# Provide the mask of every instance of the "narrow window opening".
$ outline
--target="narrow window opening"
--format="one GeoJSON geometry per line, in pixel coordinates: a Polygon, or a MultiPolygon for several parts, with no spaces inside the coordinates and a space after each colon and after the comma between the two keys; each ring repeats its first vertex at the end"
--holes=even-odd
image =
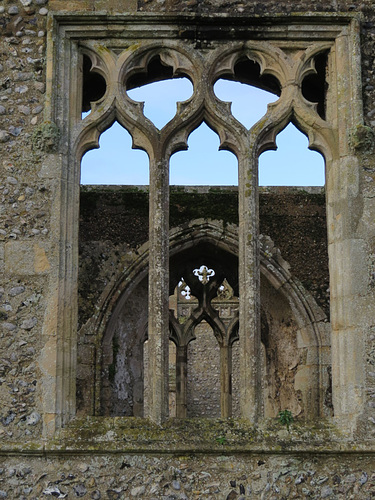
{"type": "Polygon", "coordinates": [[[92,63],[91,58],[84,54],[83,57],[82,72],[83,70],[82,87],[82,118],[88,114],[91,110],[91,103],[100,100],[104,96],[107,87],[106,82],[103,76],[96,72],[92,70],[92,63]]]}
{"type": "Polygon", "coordinates": [[[238,161],[234,154],[228,151],[219,151],[220,144],[218,135],[210,129],[206,123],[202,123],[198,128],[193,131],[189,137],[188,144],[188,151],[181,151],[174,154],[170,160],[170,185],[201,186],[238,186],[238,161]]]}
{"type": "Polygon", "coordinates": [[[328,56],[328,53],[320,53],[314,59],[316,72],[305,77],[302,83],[302,93],[305,99],[313,103],[317,103],[317,112],[322,119],[325,119],[326,113],[326,97],[328,86],[326,77],[328,56]]]}
{"type": "Polygon", "coordinates": [[[103,185],[149,185],[149,164],[147,155],[143,150],[132,149],[132,138],[128,131],[121,126],[118,122],[116,122],[101,135],[98,149],[90,150],[83,156],[81,164],[81,184],[88,185],[98,184],[103,185]]]}
{"type": "Polygon", "coordinates": [[[169,341],[169,371],[168,375],[169,381],[169,417],[172,418],[176,417],[176,369],[177,357],[176,346],[173,341],[169,341]]]}
{"type": "Polygon", "coordinates": [[[219,418],[221,416],[220,403],[220,348],[211,328],[204,320],[195,327],[195,335],[196,339],[188,344],[187,383],[187,417],[193,417],[219,418]]]}
{"type": "Polygon", "coordinates": [[[315,151],[308,150],[308,138],[294,126],[291,122],[277,137],[277,151],[267,151],[262,154],[259,159],[259,185],[264,186],[325,186],[325,166],[323,156],[315,151]]]}
{"type": "Polygon", "coordinates": [[[147,322],[147,283],[142,283],[128,302],[129,307],[114,315],[114,326],[107,329],[99,347],[96,333],[87,328],[87,321],[97,313],[110,286],[118,280],[129,262],[130,251],[148,241],[148,188],[139,189],[149,183],[149,171],[147,154],[143,151],[132,149],[131,135],[117,123],[103,133],[99,142],[100,147],[85,154],[81,162],[78,292],[78,324],[77,347],[78,364],[77,377],[77,414],[99,414],[109,416],[143,416],[143,336],[144,326],[147,322]],[[101,349],[102,355],[99,376],[94,360],[98,361],[96,354],[101,349]],[[100,389],[87,384],[88,380],[100,380],[100,389]],[[124,360],[131,358],[133,362],[126,364],[124,360]],[[115,188],[114,184],[122,185],[115,188]]]}

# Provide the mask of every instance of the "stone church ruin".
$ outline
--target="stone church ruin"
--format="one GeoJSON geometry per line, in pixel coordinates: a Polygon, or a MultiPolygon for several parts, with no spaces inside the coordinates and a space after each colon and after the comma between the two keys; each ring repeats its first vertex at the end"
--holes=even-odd
{"type": "Polygon", "coordinates": [[[375,10],[370,0],[355,4],[342,0],[314,4],[287,0],[265,2],[152,0],[0,0],[0,145],[1,149],[0,226],[0,498],[225,498],[368,498],[374,495],[375,390],[374,309],[374,218],[375,10]],[[148,153],[149,186],[80,186],[80,167],[83,154],[99,146],[99,137],[117,121],[132,137],[132,147],[148,153]],[[322,154],[325,162],[325,187],[258,187],[258,159],[263,152],[276,149],[276,137],[290,122],[309,138],[309,148],[322,154]],[[188,136],[204,122],[220,137],[220,149],[231,151],[238,161],[238,186],[170,186],[170,158],[188,147],[188,136]],[[130,98],[128,92],[137,87],[174,78],[187,78],[193,86],[191,98],[177,104],[176,115],[160,130],[145,114],[143,104],[130,98]],[[264,89],[276,96],[263,117],[248,129],[233,116],[230,103],[219,99],[212,88],[220,78],[264,89]],[[293,420],[285,425],[286,409],[293,420]]]}

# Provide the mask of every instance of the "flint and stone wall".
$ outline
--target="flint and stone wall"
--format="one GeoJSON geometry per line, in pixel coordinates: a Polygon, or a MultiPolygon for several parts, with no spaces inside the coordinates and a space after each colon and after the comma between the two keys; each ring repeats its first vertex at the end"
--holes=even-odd
{"type": "MultiPolygon", "coordinates": [[[[0,423],[0,498],[42,498],[46,496],[97,498],[202,498],[209,495],[219,498],[262,498],[308,496],[326,498],[367,498],[374,494],[375,384],[374,311],[375,257],[375,168],[373,151],[375,118],[375,14],[372,0],[315,2],[284,0],[261,2],[246,1],[108,0],[0,0],[0,169],[0,272],[0,423]],[[59,168],[66,144],[59,144],[60,132],[50,120],[51,92],[59,94],[58,88],[46,90],[47,72],[47,35],[52,33],[53,25],[48,15],[58,11],[69,13],[122,13],[131,12],[212,14],[216,12],[244,16],[284,15],[293,20],[294,11],[304,15],[321,12],[334,17],[337,12],[357,14],[360,28],[360,51],[362,80],[363,124],[348,132],[353,155],[342,170],[334,167],[328,173],[328,188],[339,185],[340,195],[326,207],[330,217],[330,262],[346,264],[336,266],[330,296],[335,314],[332,319],[336,394],[348,394],[347,398],[335,399],[336,411],[347,420],[349,434],[336,434],[335,421],[319,422],[320,428],[308,428],[295,424],[289,433],[274,422],[264,430],[239,430],[228,421],[201,433],[192,427],[179,430],[132,421],[131,428],[123,429],[116,419],[79,421],[59,434],[60,401],[75,399],[61,381],[71,373],[59,355],[65,345],[73,355],[77,345],[68,338],[61,339],[59,332],[66,327],[57,321],[57,309],[64,292],[59,286],[61,262],[69,255],[69,248],[61,246],[61,236],[73,223],[62,224],[59,212],[63,182],[59,168]],[[354,347],[342,357],[347,342],[354,347]],[[342,377],[337,376],[341,369],[346,371],[342,377]]],[[[307,273],[299,276],[298,266],[288,254],[288,231],[276,244],[299,278],[324,310],[328,310],[326,277],[315,282],[316,267],[305,261],[307,273]]],[[[79,283],[95,303],[98,280],[104,285],[110,271],[99,262],[108,247],[92,248],[95,283],[79,283]]],[[[80,303],[80,326],[93,314],[87,304],[80,303]]],[[[341,68],[341,79],[353,77],[341,68]]],[[[122,265],[133,258],[124,252],[122,265]]],[[[75,413],[73,408],[66,413],[66,422],[75,413]]],[[[306,235],[298,242],[302,248],[306,235]]],[[[83,256],[82,268],[88,265],[83,256]]],[[[88,244],[83,238],[81,248],[88,244]]]]}

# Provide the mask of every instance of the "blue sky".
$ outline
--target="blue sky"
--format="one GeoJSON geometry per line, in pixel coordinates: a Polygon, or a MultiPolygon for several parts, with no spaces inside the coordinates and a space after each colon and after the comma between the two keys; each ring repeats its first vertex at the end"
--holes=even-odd
{"type": "MultiPolygon", "coordinates": [[[[100,148],[86,153],[82,160],[81,169],[81,184],[130,184],[139,185],[148,184],[148,157],[145,152],[131,149],[131,135],[116,122],[110,129],[103,133],[100,139],[100,148]]],[[[170,184],[189,185],[236,185],[238,181],[237,159],[232,153],[225,151],[218,151],[219,137],[207,125],[203,124],[192,132],[188,141],[189,149],[172,155],[170,162],[170,184]]],[[[297,185],[304,186],[324,184],[324,160],[320,154],[307,149],[309,140],[290,123],[277,137],[278,151],[267,151],[260,156],[259,165],[259,184],[264,186],[281,185],[297,185]]],[[[185,78],[164,81],[144,86],[127,92],[133,100],[145,102],[144,114],[161,129],[176,113],[176,102],[188,99],[192,93],[192,84],[185,78]]],[[[258,121],[266,112],[268,103],[277,100],[276,96],[244,84],[223,80],[219,80],[215,85],[215,93],[222,100],[232,102],[232,114],[248,128],[258,121]]]]}

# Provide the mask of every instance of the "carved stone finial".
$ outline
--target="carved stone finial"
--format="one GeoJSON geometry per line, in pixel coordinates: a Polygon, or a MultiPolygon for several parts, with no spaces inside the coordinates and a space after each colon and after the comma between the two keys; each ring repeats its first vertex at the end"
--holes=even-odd
{"type": "Polygon", "coordinates": [[[208,269],[207,266],[203,265],[198,269],[195,269],[193,272],[194,275],[198,277],[199,281],[204,285],[205,285],[209,282],[210,278],[214,276],[216,272],[212,269],[208,269]]]}
{"type": "Polygon", "coordinates": [[[266,235],[260,234],[259,237],[260,247],[263,251],[267,258],[272,258],[277,261],[278,264],[288,273],[290,269],[290,264],[284,260],[279,249],[275,245],[273,241],[270,237],[266,235]]]}
{"type": "Polygon", "coordinates": [[[60,130],[54,122],[43,122],[35,131],[32,136],[32,145],[33,149],[41,152],[50,153],[56,152],[58,148],[60,137],[60,130]]]}
{"type": "Polygon", "coordinates": [[[233,289],[228,282],[226,278],[225,278],[222,284],[219,288],[217,292],[217,297],[221,300],[230,300],[234,297],[234,293],[233,289]]]}

